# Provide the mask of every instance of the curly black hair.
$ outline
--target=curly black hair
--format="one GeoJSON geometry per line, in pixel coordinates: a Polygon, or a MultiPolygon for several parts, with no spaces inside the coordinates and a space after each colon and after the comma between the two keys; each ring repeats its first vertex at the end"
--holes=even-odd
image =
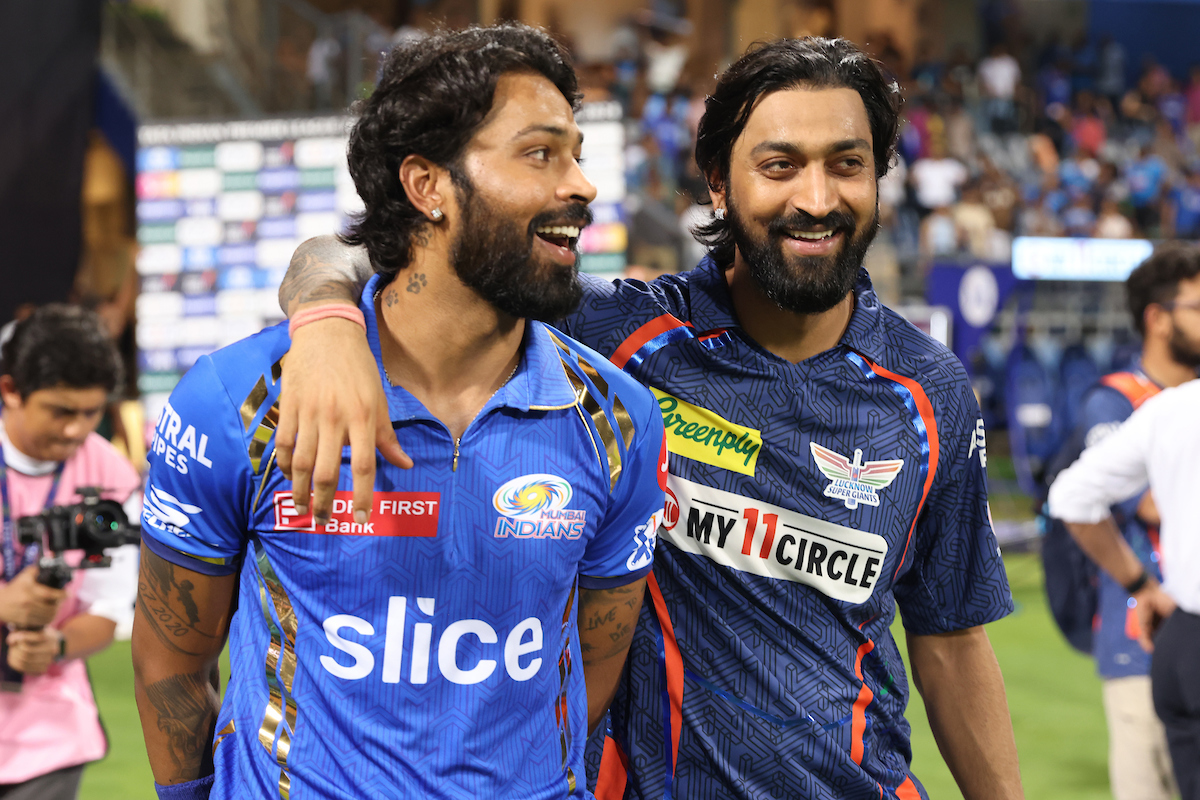
{"type": "Polygon", "coordinates": [[[121,358],[102,321],[96,313],[77,306],[62,304],[48,304],[38,308],[30,316],[15,324],[11,337],[3,343],[0,374],[11,376],[18,393],[24,398],[41,389],[63,387],[83,390],[102,386],[110,395],[121,382],[123,372],[121,358]]]}
{"type": "Polygon", "coordinates": [[[1180,281],[1193,279],[1200,274],[1200,247],[1191,243],[1179,241],[1169,241],[1158,246],[1151,255],[1130,274],[1126,281],[1126,292],[1129,309],[1139,334],[1145,335],[1145,311],[1150,304],[1167,304],[1176,298],[1180,281]]]}
{"type": "Polygon", "coordinates": [[[544,32],[525,25],[508,23],[494,26],[439,32],[406,47],[397,48],[388,57],[378,87],[364,105],[351,135],[348,154],[349,169],[366,209],[342,238],[347,244],[365,246],[375,270],[389,280],[411,263],[414,241],[428,221],[410,202],[397,174],[402,161],[410,155],[417,154],[448,169],[457,188],[470,186],[459,162],[466,147],[491,109],[498,78],[510,72],[540,73],[553,83],[576,111],[580,97],[576,75],[568,53],[544,32]]]}
{"type": "MultiPolygon", "coordinates": [[[[760,98],[776,91],[797,88],[847,88],[855,90],[863,100],[870,126],[877,180],[885,175],[895,156],[902,100],[898,84],[881,66],[845,38],[804,37],[756,44],[720,76],[713,94],[706,99],[705,112],[699,123],[695,152],[696,162],[710,188],[721,190],[728,185],[731,153],[760,98]]],[[[714,219],[709,224],[693,227],[693,233],[710,247],[718,263],[731,263],[735,245],[726,219],[714,219]]]]}

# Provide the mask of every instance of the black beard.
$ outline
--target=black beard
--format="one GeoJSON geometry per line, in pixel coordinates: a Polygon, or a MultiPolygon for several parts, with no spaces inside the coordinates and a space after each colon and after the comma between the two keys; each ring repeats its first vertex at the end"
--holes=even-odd
{"type": "Polygon", "coordinates": [[[555,321],[563,318],[577,306],[582,296],[582,285],[578,277],[578,254],[574,268],[565,269],[557,265],[536,263],[533,253],[535,230],[544,225],[574,225],[582,228],[592,221],[591,211],[581,203],[571,204],[561,209],[537,215],[523,232],[510,219],[501,217],[477,197],[472,184],[457,185],[462,216],[459,234],[450,253],[450,263],[461,281],[498,310],[513,317],[545,321],[555,321]]]}
{"type": "Polygon", "coordinates": [[[1168,342],[1168,346],[1172,359],[1177,363],[1193,369],[1200,369],[1200,348],[1187,341],[1181,330],[1172,323],[1172,334],[1168,342]]]}
{"type": "Polygon", "coordinates": [[[857,231],[853,217],[845,212],[835,210],[820,220],[799,209],[789,216],[777,218],[770,223],[765,238],[755,239],[730,196],[728,203],[728,222],[735,245],[749,269],[750,274],[763,293],[783,310],[795,313],[814,314],[828,311],[844,299],[856,284],[858,271],[879,227],[878,208],[869,224],[861,231],[857,231]],[[839,253],[828,256],[788,257],[783,251],[783,240],[787,229],[806,229],[820,225],[844,234],[845,241],[839,253]]]}

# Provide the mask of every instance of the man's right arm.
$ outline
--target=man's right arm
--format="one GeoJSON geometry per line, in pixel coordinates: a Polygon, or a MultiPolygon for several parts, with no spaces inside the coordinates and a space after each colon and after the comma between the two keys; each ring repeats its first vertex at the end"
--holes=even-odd
{"type": "Polygon", "coordinates": [[[165,560],[142,545],[137,608],[132,638],[135,694],[150,763],[156,784],[171,785],[197,780],[213,773],[212,744],[219,704],[218,659],[226,639],[237,580],[236,574],[214,576],[197,573],[165,560]]]}
{"type": "MultiPolygon", "coordinates": [[[[375,361],[360,327],[354,322],[335,317],[316,321],[297,329],[282,369],[283,386],[275,445],[279,467],[292,481],[293,499],[299,513],[306,513],[312,491],[312,512],[318,523],[329,518],[344,445],[350,444],[354,485],[354,507],[369,515],[375,470],[375,448],[394,465],[405,468],[413,464],[397,443],[375,361]]],[[[362,290],[374,271],[364,249],[347,246],[331,235],[306,240],[293,256],[279,292],[280,307],[290,316],[305,309],[328,304],[358,304],[362,290]]]]}
{"type": "MultiPolygon", "coordinates": [[[[1153,411],[1153,400],[1130,417],[1120,428],[1085,450],[1077,461],[1059,475],[1050,489],[1048,497],[1050,513],[1064,522],[1068,530],[1088,556],[1122,586],[1129,586],[1139,580],[1145,568],[1120,533],[1110,513],[1110,506],[1140,495],[1148,480],[1146,444],[1150,440],[1153,418],[1147,411],[1153,411]]],[[[1153,650],[1152,637],[1159,623],[1174,610],[1174,602],[1161,589],[1154,577],[1148,577],[1138,591],[1132,593],[1137,603],[1136,610],[1140,625],[1139,641],[1147,651],[1153,650]]]]}

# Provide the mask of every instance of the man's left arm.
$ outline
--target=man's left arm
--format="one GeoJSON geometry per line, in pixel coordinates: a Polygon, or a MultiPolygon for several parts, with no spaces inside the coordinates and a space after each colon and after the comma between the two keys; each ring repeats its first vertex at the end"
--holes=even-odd
{"type": "Polygon", "coordinates": [[[941,379],[940,391],[930,393],[938,411],[930,438],[936,435],[940,446],[932,483],[914,535],[912,564],[893,587],[907,633],[914,681],[925,702],[933,735],[966,800],[1023,798],[1015,741],[999,664],[982,626],[1012,613],[1013,605],[1005,568],[992,527],[987,503],[986,440],[979,409],[961,366],[955,361],[943,375],[930,375],[930,381],[941,379]]]}
{"type": "Polygon", "coordinates": [[[641,578],[632,583],[610,589],[581,589],[578,616],[579,633],[588,703],[588,731],[593,731],[603,718],[616,693],[640,611],[645,590],[646,578],[641,578]]]}
{"type": "Polygon", "coordinates": [[[923,698],[932,731],[944,759],[966,800],[986,798],[1000,800],[1023,798],[1017,753],[1001,670],[984,628],[976,626],[954,632],[925,635],[907,633],[909,658],[914,683],[923,698]]]}

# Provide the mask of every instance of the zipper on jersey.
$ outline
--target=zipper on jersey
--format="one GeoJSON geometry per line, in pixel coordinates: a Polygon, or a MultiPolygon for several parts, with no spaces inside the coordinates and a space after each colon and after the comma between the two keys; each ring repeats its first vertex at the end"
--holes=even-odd
{"type": "Polygon", "coordinates": [[[460,447],[461,437],[459,437],[454,439],[454,447],[452,465],[452,472],[456,472],[460,453],[460,447]]]}

